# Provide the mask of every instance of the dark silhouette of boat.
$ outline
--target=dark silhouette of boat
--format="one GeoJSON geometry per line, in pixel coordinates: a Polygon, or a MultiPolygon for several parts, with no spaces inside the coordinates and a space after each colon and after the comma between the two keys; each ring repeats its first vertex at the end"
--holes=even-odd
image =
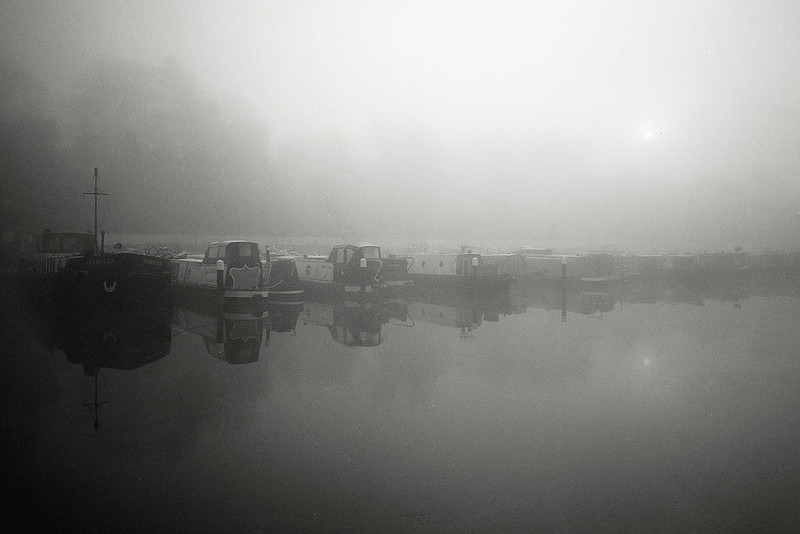
{"type": "Polygon", "coordinates": [[[63,352],[69,362],[81,366],[85,376],[92,378],[94,389],[93,399],[85,401],[84,405],[93,408],[95,429],[99,428],[98,412],[100,407],[110,401],[98,399],[98,379],[101,369],[111,369],[128,371],[137,369],[163,358],[171,351],[171,326],[172,304],[166,292],[160,300],[152,302],[145,306],[128,306],[108,309],[89,306],[81,302],[55,303],[49,302],[43,305],[36,301],[22,299],[21,304],[22,316],[35,331],[37,340],[49,352],[55,355],[57,350],[63,352]]]}
{"type": "Polygon", "coordinates": [[[99,193],[97,187],[97,169],[95,169],[95,188],[91,195],[95,195],[95,233],[54,232],[47,228],[35,237],[33,258],[21,261],[17,275],[18,291],[30,298],[50,300],[60,305],[108,306],[113,305],[138,305],[158,301],[170,284],[169,263],[165,258],[138,252],[121,250],[121,246],[115,248],[114,252],[105,253],[103,239],[98,245],[97,222],[97,197],[106,193],[99,193]]]}

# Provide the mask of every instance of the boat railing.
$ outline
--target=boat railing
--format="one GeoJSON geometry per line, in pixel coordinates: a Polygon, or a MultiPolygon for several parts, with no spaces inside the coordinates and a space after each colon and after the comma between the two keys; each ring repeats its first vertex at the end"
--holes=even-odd
{"type": "Polygon", "coordinates": [[[36,273],[43,274],[49,274],[58,272],[65,268],[67,260],[75,255],[62,255],[56,256],[41,257],[36,259],[34,269],[36,273]]]}

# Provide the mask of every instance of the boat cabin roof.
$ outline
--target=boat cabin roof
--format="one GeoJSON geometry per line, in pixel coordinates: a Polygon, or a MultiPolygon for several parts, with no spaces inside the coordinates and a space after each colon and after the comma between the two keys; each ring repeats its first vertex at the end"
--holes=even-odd
{"type": "Polygon", "coordinates": [[[380,248],[379,246],[368,242],[357,242],[355,243],[341,243],[334,246],[333,248],[339,248],[343,247],[353,249],[357,249],[367,247],[376,247],[380,248]]]}
{"type": "Polygon", "coordinates": [[[381,251],[380,247],[371,243],[363,242],[355,243],[343,243],[333,246],[330,253],[325,261],[339,263],[350,262],[353,258],[363,256],[369,259],[380,259],[381,251]]]}
{"type": "Polygon", "coordinates": [[[204,263],[226,258],[256,258],[260,260],[260,251],[257,243],[251,241],[239,240],[226,240],[213,242],[209,245],[203,259],[204,263]]]}
{"type": "Polygon", "coordinates": [[[239,243],[255,243],[255,242],[244,240],[225,240],[221,241],[215,241],[210,243],[210,246],[227,246],[228,244],[239,243]]]}
{"type": "Polygon", "coordinates": [[[97,247],[94,235],[90,233],[72,232],[56,232],[46,231],[37,235],[35,239],[35,251],[39,253],[82,253],[88,251],[95,251],[97,247]]]}

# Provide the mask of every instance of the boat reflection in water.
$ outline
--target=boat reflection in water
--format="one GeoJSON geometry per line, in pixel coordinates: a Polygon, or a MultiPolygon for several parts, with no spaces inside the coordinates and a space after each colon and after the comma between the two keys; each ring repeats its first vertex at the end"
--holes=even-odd
{"type": "Polygon", "coordinates": [[[660,304],[702,306],[711,301],[730,303],[738,310],[750,296],[770,296],[774,295],[793,296],[800,295],[800,282],[790,277],[769,277],[762,274],[750,275],[741,274],[736,277],[710,276],[644,278],[587,282],[583,281],[563,286],[558,280],[517,280],[511,287],[509,294],[514,307],[521,309],[562,310],[562,318],[566,320],[567,312],[583,316],[600,317],[630,304],[660,304]]]}
{"type": "Polygon", "coordinates": [[[495,291],[475,291],[468,289],[450,287],[446,288],[437,288],[432,291],[422,289],[417,286],[409,289],[407,293],[408,305],[408,317],[415,322],[419,321],[459,329],[461,339],[468,339],[474,337],[476,331],[483,322],[499,322],[501,315],[508,315],[514,312],[507,289],[499,289],[495,291]]]}
{"type": "Polygon", "coordinates": [[[297,322],[300,315],[304,308],[304,302],[285,302],[281,301],[275,302],[270,301],[267,305],[269,325],[271,331],[279,333],[290,333],[294,334],[297,322]]]}
{"type": "Polygon", "coordinates": [[[387,307],[387,300],[384,295],[372,294],[366,298],[364,294],[335,293],[331,292],[314,296],[314,300],[307,300],[304,304],[299,318],[303,325],[311,324],[327,328],[333,340],[343,346],[370,347],[379,345],[382,340],[382,326],[389,318],[386,313],[387,307]]]}
{"type": "Polygon", "coordinates": [[[98,379],[101,369],[108,369],[128,371],[140,368],[167,356],[171,349],[171,330],[170,319],[172,312],[171,302],[166,291],[165,297],[152,305],[105,309],[83,306],[56,306],[51,303],[37,308],[22,306],[23,316],[36,331],[38,342],[53,355],[57,349],[65,354],[68,361],[81,366],[84,375],[93,379],[94,398],[83,405],[94,409],[94,428],[99,429],[98,409],[109,400],[100,401],[98,390],[98,379]]]}
{"type": "Polygon", "coordinates": [[[270,330],[267,321],[268,312],[261,305],[253,306],[252,311],[244,309],[230,312],[224,307],[205,305],[191,301],[178,301],[175,306],[172,316],[172,324],[175,329],[172,335],[196,335],[201,338],[209,355],[230,364],[241,364],[252,363],[258,360],[262,345],[268,346],[270,330]]]}
{"type": "Polygon", "coordinates": [[[576,281],[566,284],[556,279],[542,278],[536,279],[518,279],[511,287],[509,292],[510,298],[516,308],[522,309],[561,310],[562,321],[567,321],[567,312],[584,316],[599,318],[614,310],[616,299],[616,294],[610,282],[597,280],[589,281],[576,281]]]}

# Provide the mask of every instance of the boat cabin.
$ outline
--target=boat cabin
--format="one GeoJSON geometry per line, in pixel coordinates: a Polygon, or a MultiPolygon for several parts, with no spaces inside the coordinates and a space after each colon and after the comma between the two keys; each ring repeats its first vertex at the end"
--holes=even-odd
{"type": "Polygon", "coordinates": [[[34,258],[33,263],[27,266],[29,270],[38,274],[47,274],[61,271],[66,265],[67,258],[94,255],[97,251],[97,245],[93,234],[89,233],[67,232],[53,232],[46,230],[42,233],[37,235],[34,240],[34,258]]]}
{"type": "Polygon", "coordinates": [[[208,248],[202,262],[216,264],[217,260],[222,259],[226,264],[246,265],[250,267],[261,266],[261,259],[258,244],[253,242],[243,241],[230,241],[212,242],[208,248]]]}
{"type": "Polygon", "coordinates": [[[368,260],[381,260],[380,246],[364,243],[357,243],[355,244],[340,244],[333,247],[327,259],[328,262],[342,264],[355,262],[356,266],[362,257],[368,260]]]}
{"type": "Polygon", "coordinates": [[[200,297],[216,297],[218,289],[218,261],[224,272],[223,278],[224,300],[229,303],[249,303],[254,298],[259,299],[268,295],[267,290],[264,286],[264,276],[258,243],[240,240],[230,240],[211,243],[202,259],[184,258],[175,258],[170,260],[173,286],[177,291],[200,297]]]}
{"type": "Polygon", "coordinates": [[[378,277],[382,270],[383,264],[380,247],[369,243],[357,243],[353,244],[340,244],[333,247],[327,257],[306,256],[296,259],[298,273],[301,282],[305,282],[330,286],[356,287],[363,283],[367,285],[367,290],[382,285],[378,277]]]}
{"type": "Polygon", "coordinates": [[[96,243],[93,234],[86,233],[56,232],[45,231],[35,237],[34,248],[35,253],[40,254],[87,254],[96,252],[96,243]]]}
{"type": "Polygon", "coordinates": [[[409,275],[422,276],[451,277],[465,277],[475,275],[481,272],[482,262],[481,254],[475,254],[470,251],[465,253],[424,254],[414,256],[412,264],[408,268],[409,275]]]}
{"type": "Polygon", "coordinates": [[[377,276],[381,266],[381,252],[379,246],[367,243],[358,243],[354,244],[341,244],[333,247],[326,262],[334,263],[334,284],[359,284],[363,278],[360,267],[362,258],[367,262],[367,280],[374,280],[377,276]]]}

